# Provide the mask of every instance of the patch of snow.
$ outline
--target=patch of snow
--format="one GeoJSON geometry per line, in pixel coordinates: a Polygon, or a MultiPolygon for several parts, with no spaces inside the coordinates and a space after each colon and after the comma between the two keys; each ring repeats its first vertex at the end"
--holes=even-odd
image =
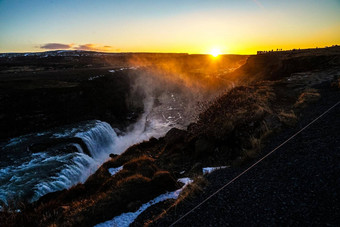
{"type": "Polygon", "coordinates": [[[207,174],[209,174],[217,170],[227,168],[230,166],[221,166],[219,167],[206,167],[202,169],[204,175],[207,174]]]}
{"type": "Polygon", "coordinates": [[[116,226],[123,227],[127,227],[132,223],[133,223],[136,218],[149,207],[160,202],[170,199],[177,199],[182,190],[188,185],[186,184],[190,184],[193,181],[189,178],[181,178],[177,181],[184,183],[183,187],[175,191],[162,194],[154,199],[142,205],[136,212],[132,212],[124,213],[118,216],[117,216],[111,220],[95,225],[95,227],[111,227],[116,226]]]}
{"type": "Polygon", "coordinates": [[[119,166],[121,167],[113,168],[109,168],[108,170],[112,177],[114,175],[123,169],[123,166],[119,166]]]}
{"type": "Polygon", "coordinates": [[[89,81],[99,78],[104,77],[104,75],[97,75],[99,76],[94,76],[89,78],[88,80],[91,80],[89,81]]]}
{"type": "Polygon", "coordinates": [[[119,71],[127,70],[128,69],[132,70],[136,70],[140,67],[124,67],[117,69],[113,70],[115,69],[109,70],[107,70],[111,73],[113,73],[119,71]]]}
{"type": "Polygon", "coordinates": [[[194,181],[189,178],[179,178],[178,181],[179,182],[183,183],[184,185],[182,188],[182,189],[189,184],[193,182],[194,181]]]}

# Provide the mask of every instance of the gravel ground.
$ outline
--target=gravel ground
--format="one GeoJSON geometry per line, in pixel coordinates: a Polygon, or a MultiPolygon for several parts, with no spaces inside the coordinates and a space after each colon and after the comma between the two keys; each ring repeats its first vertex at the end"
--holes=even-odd
{"type": "MultiPolygon", "coordinates": [[[[340,129],[340,104],[321,118],[304,131],[294,138],[252,169],[177,223],[174,226],[285,226],[301,225],[306,226],[340,226],[340,129]]],[[[318,87],[323,90],[321,99],[306,109],[295,128],[285,130],[270,139],[263,152],[265,155],[340,100],[340,91],[329,90],[329,85],[325,84],[318,87]]],[[[192,200],[180,204],[161,219],[153,224],[157,226],[168,226],[178,219],[245,169],[237,169],[233,168],[220,170],[208,175],[207,178],[210,184],[201,195],[192,200]]]]}

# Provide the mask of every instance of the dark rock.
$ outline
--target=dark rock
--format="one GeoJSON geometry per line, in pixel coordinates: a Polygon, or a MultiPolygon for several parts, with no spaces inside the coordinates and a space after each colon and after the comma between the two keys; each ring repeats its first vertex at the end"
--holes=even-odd
{"type": "Polygon", "coordinates": [[[171,128],[167,133],[164,138],[165,142],[169,144],[173,144],[178,142],[184,140],[185,137],[187,133],[186,131],[175,128],[171,128]]]}
{"type": "Polygon", "coordinates": [[[150,144],[151,143],[155,143],[158,142],[158,139],[153,137],[149,139],[150,144]]]}
{"type": "Polygon", "coordinates": [[[202,163],[198,162],[196,163],[192,166],[192,167],[189,172],[196,174],[201,174],[202,172],[203,167],[202,163]]]}
{"type": "Polygon", "coordinates": [[[177,187],[177,183],[176,181],[171,175],[168,171],[159,171],[157,172],[156,172],[152,179],[152,183],[156,184],[156,186],[164,190],[168,190],[171,191],[176,189],[177,187]]]}
{"type": "Polygon", "coordinates": [[[69,149],[64,149],[60,149],[60,151],[68,152],[72,152],[76,151],[74,146],[73,146],[70,144],[74,143],[79,144],[81,147],[84,153],[90,156],[91,156],[87,146],[81,138],[73,137],[75,138],[51,138],[48,140],[43,142],[37,143],[30,145],[28,149],[32,152],[35,153],[45,151],[50,148],[58,146],[61,147],[69,147],[69,149]],[[71,146],[74,147],[70,149],[71,146]]]}
{"type": "Polygon", "coordinates": [[[201,138],[197,140],[196,139],[195,146],[195,156],[198,157],[202,157],[211,155],[214,151],[215,148],[214,143],[205,138],[201,138]]]}
{"type": "Polygon", "coordinates": [[[119,156],[119,155],[111,153],[109,156],[109,157],[113,159],[114,158],[118,156],[119,156]]]}

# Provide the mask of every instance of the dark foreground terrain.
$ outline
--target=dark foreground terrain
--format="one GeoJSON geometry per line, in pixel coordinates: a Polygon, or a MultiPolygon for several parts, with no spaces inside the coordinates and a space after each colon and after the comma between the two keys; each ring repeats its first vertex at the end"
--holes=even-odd
{"type": "MultiPolygon", "coordinates": [[[[266,159],[210,199],[205,203],[181,220],[175,223],[174,226],[278,226],[286,225],[293,226],[299,225],[306,226],[316,225],[321,226],[337,226],[340,222],[340,203],[339,199],[340,183],[340,169],[339,160],[340,142],[339,129],[340,123],[339,119],[340,113],[339,92],[329,91],[327,86],[324,84],[318,88],[327,89],[322,93],[322,98],[303,111],[303,116],[296,127],[285,131],[276,136],[272,136],[262,151],[263,155],[269,152],[335,104],[339,103],[336,107],[300,134],[280,148],[266,159]]],[[[216,171],[206,177],[209,184],[199,196],[187,200],[168,210],[166,214],[152,224],[151,226],[168,226],[172,224],[247,168],[248,164],[242,168],[230,168],[216,171]]],[[[142,226],[146,219],[151,216],[153,210],[149,209],[140,220],[135,221],[134,226],[142,226]]]]}
{"type": "MultiPolygon", "coordinates": [[[[339,100],[340,51],[336,48],[304,53],[275,53],[249,57],[246,63],[234,71],[222,74],[223,80],[231,81],[238,86],[224,93],[207,106],[199,116],[198,121],[189,125],[186,130],[172,129],[163,137],[149,140],[131,147],[120,155],[112,155],[110,160],[105,163],[83,184],[78,184],[70,189],[48,194],[32,204],[25,204],[19,213],[12,212],[10,208],[1,213],[0,220],[7,225],[30,226],[92,226],[126,212],[136,211],[141,205],[167,191],[173,191],[183,186],[176,179],[188,176],[196,181],[183,190],[178,200],[170,200],[149,208],[135,221],[134,225],[169,225],[191,208],[226,182],[259,157],[269,151],[320,113],[339,100]],[[231,166],[230,168],[202,177],[202,166],[231,166]],[[113,176],[109,173],[109,168],[123,168],[113,176]]],[[[241,224],[254,225],[297,224],[339,224],[339,210],[337,197],[339,166],[336,161],[339,148],[339,139],[337,135],[339,106],[305,132],[267,159],[248,174],[232,185],[188,217],[178,224],[185,225],[232,225],[241,224]]],[[[190,75],[204,81],[199,75],[194,73],[190,75]]]]}

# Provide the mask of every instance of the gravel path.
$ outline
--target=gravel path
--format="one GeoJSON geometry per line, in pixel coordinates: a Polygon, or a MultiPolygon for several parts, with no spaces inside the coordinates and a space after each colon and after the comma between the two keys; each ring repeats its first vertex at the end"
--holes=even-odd
{"type": "MultiPolygon", "coordinates": [[[[180,221],[174,226],[278,226],[294,225],[336,226],[340,225],[340,108],[340,104],[297,136],[237,180],[180,221]]],[[[210,184],[201,195],[192,200],[179,204],[176,209],[169,212],[165,217],[153,224],[157,226],[169,226],[187,212],[245,169],[223,169],[206,176],[210,184]]],[[[307,108],[297,126],[293,129],[289,129],[270,139],[263,153],[269,152],[340,100],[340,95],[339,91],[325,89],[320,100],[307,108]]]]}

